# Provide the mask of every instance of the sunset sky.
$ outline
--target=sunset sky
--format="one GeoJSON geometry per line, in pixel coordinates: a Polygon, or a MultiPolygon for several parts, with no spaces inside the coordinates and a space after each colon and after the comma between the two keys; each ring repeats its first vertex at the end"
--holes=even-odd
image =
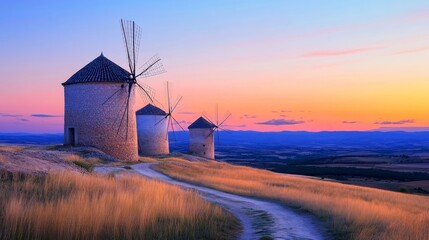
{"type": "MultiPolygon", "coordinates": [[[[183,102],[174,115],[186,127],[204,112],[213,116],[215,104],[219,104],[219,115],[233,113],[225,128],[237,130],[280,131],[302,131],[397,129],[429,129],[429,1],[395,1],[391,0],[365,1],[218,1],[90,1],[76,1],[66,4],[61,1],[43,1],[0,1],[0,132],[63,132],[64,103],[62,82],[102,53],[114,62],[126,68],[125,52],[119,26],[120,18],[136,21],[143,29],[140,63],[157,53],[162,59],[167,73],[141,81],[155,89],[157,98],[162,102],[165,98],[165,82],[170,81],[174,97],[183,96],[183,102]]],[[[145,105],[139,101],[138,107],[145,105]]]]}

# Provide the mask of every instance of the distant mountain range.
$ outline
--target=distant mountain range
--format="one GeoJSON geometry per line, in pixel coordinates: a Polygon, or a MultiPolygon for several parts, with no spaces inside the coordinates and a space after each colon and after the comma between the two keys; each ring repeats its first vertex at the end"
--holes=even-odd
{"type": "Polygon", "coordinates": [[[64,137],[63,133],[45,133],[47,134],[39,133],[0,133],[0,144],[2,143],[13,144],[58,144],[63,143],[64,137]]]}
{"type": "Polygon", "coordinates": [[[429,127],[383,127],[379,128],[372,131],[384,131],[382,132],[391,131],[397,131],[412,132],[416,132],[429,131],[429,127]]]}
{"type": "MultiPolygon", "coordinates": [[[[381,131],[344,131],[310,132],[300,132],[302,131],[292,132],[288,131],[282,132],[267,132],[245,131],[240,131],[222,132],[221,130],[218,142],[216,134],[216,143],[219,147],[224,146],[244,145],[267,146],[322,147],[326,146],[333,147],[374,147],[387,146],[391,147],[396,146],[429,146],[429,131],[421,132],[414,132],[392,131],[385,132],[381,131]]],[[[0,133],[0,143],[21,144],[61,144],[63,141],[63,133],[38,134],[26,133],[0,133]]],[[[188,141],[188,132],[176,132],[174,136],[170,131],[169,136],[172,148],[178,150],[186,148],[188,141]]]]}

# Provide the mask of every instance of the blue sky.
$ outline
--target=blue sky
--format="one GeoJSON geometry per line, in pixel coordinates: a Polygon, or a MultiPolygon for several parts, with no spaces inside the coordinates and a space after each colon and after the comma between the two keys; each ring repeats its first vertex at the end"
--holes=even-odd
{"type": "Polygon", "coordinates": [[[377,128],[376,122],[410,122],[410,127],[429,126],[429,116],[424,112],[426,98],[421,90],[428,86],[424,81],[429,74],[423,61],[428,60],[429,36],[429,1],[383,1],[372,1],[75,1],[66,3],[62,1],[2,1],[0,19],[0,82],[3,86],[1,90],[0,114],[28,116],[28,121],[0,117],[0,131],[16,130],[31,131],[61,131],[62,119],[54,118],[44,126],[40,119],[30,119],[32,114],[62,115],[63,109],[62,88],[60,84],[103,51],[108,58],[125,67],[125,55],[119,28],[120,18],[135,20],[143,29],[141,62],[154,54],[160,54],[168,73],[145,81],[163,95],[163,83],[168,80],[173,84],[175,93],[183,95],[185,100],[181,111],[196,113],[182,116],[182,121],[187,124],[204,111],[211,111],[215,103],[219,103],[222,109],[232,112],[231,127],[265,130],[365,130],[377,128]],[[303,124],[261,126],[259,122],[299,122],[303,124]],[[282,116],[273,112],[282,110],[289,113],[282,116]],[[256,117],[248,120],[244,115],[251,115],[256,117]],[[402,103],[397,101],[401,98],[408,99],[402,103]]]}

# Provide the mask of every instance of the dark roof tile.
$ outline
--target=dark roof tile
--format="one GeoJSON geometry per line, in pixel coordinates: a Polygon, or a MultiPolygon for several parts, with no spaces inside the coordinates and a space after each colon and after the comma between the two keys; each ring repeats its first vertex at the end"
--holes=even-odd
{"type": "Polygon", "coordinates": [[[188,127],[188,129],[197,128],[207,128],[211,129],[215,127],[214,125],[202,117],[199,118],[188,127]]]}
{"type": "Polygon", "coordinates": [[[113,62],[105,57],[102,53],[101,55],[85,66],[69,78],[66,82],[62,83],[62,85],[67,85],[79,83],[100,82],[116,82],[121,83],[126,81],[129,79],[130,73],[113,62]]]}
{"type": "Polygon", "coordinates": [[[166,114],[166,112],[159,108],[151,104],[149,104],[144,107],[140,109],[136,112],[136,115],[160,115],[165,116],[166,114]]]}

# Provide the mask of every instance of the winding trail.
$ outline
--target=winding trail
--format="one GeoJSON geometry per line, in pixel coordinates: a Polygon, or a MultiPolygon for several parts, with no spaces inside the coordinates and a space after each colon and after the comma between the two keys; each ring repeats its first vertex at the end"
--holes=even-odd
{"type": "MultiPolygon", "coordinates": [[[[276,239],[310,239],[314,240],[325,239],[325,235],[320,223],[313,217],[309,215],[295,212],[280,205],[272,202],[231,194],[205,187],[198,186],[173,179],[151,168],[155,163],[142,163],[131,166],[134,172],[152,179],[156,179],[167,183],[176,185],[188,189],[196,190],[204,199],[221,206],[233,214],[241,223],[243,229],[238,239],[258,239],[263,236],[270,236],[276,239]]],[[[106,173],[113,171],[121,171],[125,169],[116,167],[96,167],[95,172],[106,173]]]]}

